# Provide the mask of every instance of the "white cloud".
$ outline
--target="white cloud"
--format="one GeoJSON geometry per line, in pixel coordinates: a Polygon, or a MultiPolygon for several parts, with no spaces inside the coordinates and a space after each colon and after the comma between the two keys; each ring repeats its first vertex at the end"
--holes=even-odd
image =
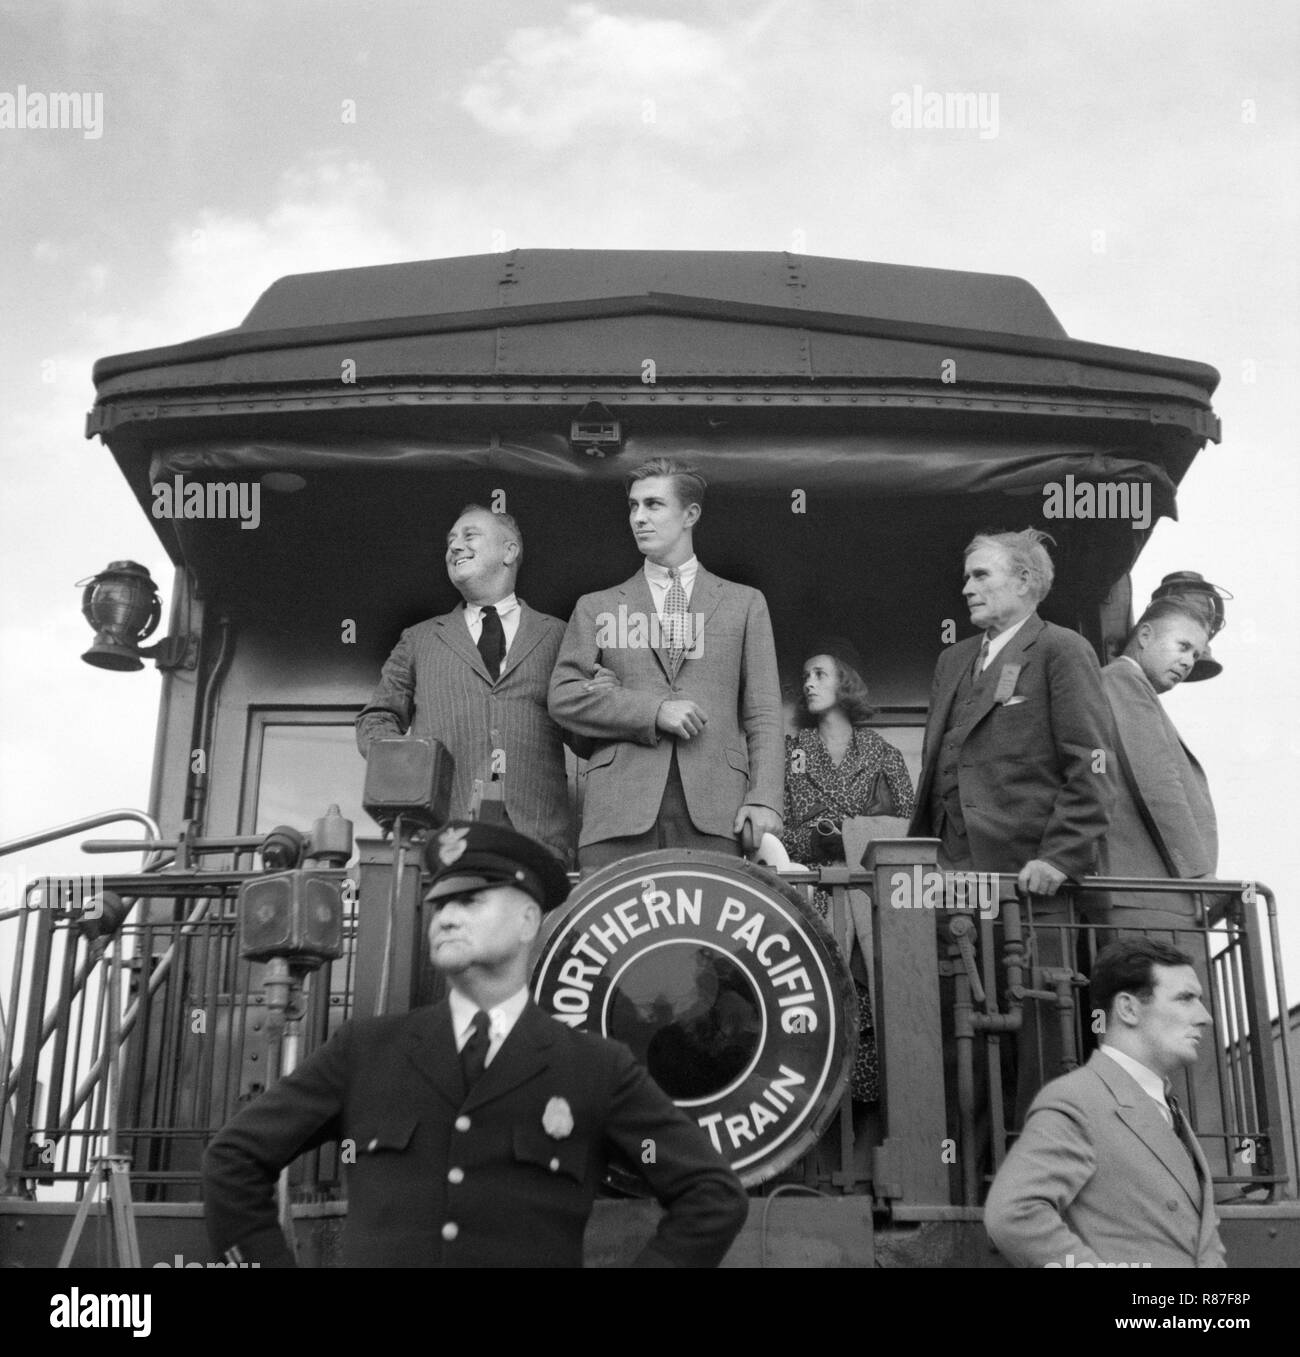
{"type": "Polygon", "coordinates": [[[283,275],[393,262],[410,257],[400,237],[384,224],[392,215],[386,183],[370,164],[322,155],[284,174],[278,203],[261,218],[214,208],[174,225],[167,251],[168,268],[153,299],[131,296],[129,313],[103,312],[86,317],[94,356],[180,341],[238,325],[262,291],[283,275]]]}
{"type": "MultiPolygon", "coordinates": [[[[101,356],[184,340],[237,325],[262,290],[284,274],[388,262],[410,257],[413,251],[385,223],[395,215],[382,177],[368,164],[322,156],[285,174],[277,203],[262,216],[213,208],[174,224],[154,287],[132,284],[126,267],[106,268],[72,246],[40,242],[31,248],[35,260],[68,262],[78,281],[63,347],[52,353],[51,381],[35,359],[10,379],[10,396],[0,417],[0,446],[13,451],[5,460],[7,494],[0,501],[0,539],[8,569],[0,597],[0,758],[0,840],[113,806],[147,804],[160,677],[150,663],[143,674],[112,674],[86,666],[77,658],[91,640],[73,581],[102,569],[111,559],[134,558],[149,567],[168,605],[173,587],[170,564],[104,446],[82,439],[85,412],[93,400],[91,365],[101,356]],[[108,296],[130,297],[114,310],[108,296]]],[[[23,867],[30,872],[80,869],[86,862],[65,842],[25,853],[23,867]]]]}
{"type": "Polygon", "coordinates": [[[745,141],[754,123],[745,49],[753,39],[753,25],[715,33],[678,20],[604,14],[592,4],[571,5],[562,24],[517,29],[505,42],[505,54],[481,66],[462,94],[460,105],[488,130],[551,152],[581,139],[611,133],[623,137],[637,131],[703,150],[733,150],[745,141]]]}

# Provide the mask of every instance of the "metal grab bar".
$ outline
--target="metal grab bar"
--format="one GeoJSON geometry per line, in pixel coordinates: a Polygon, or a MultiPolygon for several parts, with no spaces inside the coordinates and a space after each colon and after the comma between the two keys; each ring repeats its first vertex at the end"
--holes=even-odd
{"type": "MultiPolygon", "coordinates": [[[[161,839],[161,832],[156,820],[145,812],[132,808],[117,808],[107,811],[85,816],[73,821],[15,839],[0,843],[0,857],[116,822],[133,821],[142,825],[149,840],[161,839]]],[[[163,851],[142,849],[144,856],[141,870],[148,872],[167,856],[163,851]]],[[[0,910],[0,923],[25,913],[25,903],[6,910],[0,910]]]]}

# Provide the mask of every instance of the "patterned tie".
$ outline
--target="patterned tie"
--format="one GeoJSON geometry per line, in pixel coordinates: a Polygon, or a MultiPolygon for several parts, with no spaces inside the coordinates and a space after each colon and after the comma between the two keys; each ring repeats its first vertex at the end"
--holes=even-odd
{"type": "Polygon", "coordinates": [[[982,640],[973,672],[973,679],[978,680],[983,672],[989,653],[989,641],[986,634],[982,640]]]}
{"type": "Polygon", "coordinates": [[[474,1015],[472,1032],[460,1052],[460,1057],[466,1092],[470,1091],[484,1072],[490,1042],[489,1033],[490,1020],[487,1012],[479,1008],[474,1015]]]}
{"type": "Polygon", "coordinates": [[[685,655],[685,637],[687,614],[687,600],[678,569],[674,567],[669,569],[671,584],[667,594],[664,610],[664,620],[668,654],[671,671],[675,675],[685,655]]]}
{"type": "Polygon", "coordinates": [[[1196,1159],[1189,1145],[1190,1129],[1175,1093],[1166,1089],[1166,1097],[1170,1122],[1173,1130],[1195,1167],[1196,1159]]]}
{"type": "Polygon", "coordinates": [[[490,675],[494,681],[499,677],[505,650],[504,634],[502,624],[494,606],[488,605],[482,608],[482,625],[477,647],[490,675]]]}

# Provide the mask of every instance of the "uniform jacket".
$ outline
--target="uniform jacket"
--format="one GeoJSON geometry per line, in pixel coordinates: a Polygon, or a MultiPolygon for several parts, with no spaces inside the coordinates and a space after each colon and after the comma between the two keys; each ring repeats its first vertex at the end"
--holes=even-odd
{"type": "MultiPolygon", "coordinates": [[[[997,672],[987,675],[959,758],[958,787],[975,869],[1017,873],[1030,859],[1046,860],[1075,880],[1093,870],[1099,836],[1105,831],[1114,795],[1114,741],[1112,720],[1101,687],[1097,659],[1081,635],[1031,615],[993,661],[992,670],[1020,665],[1013,693],[997,702],[997,672]]],[[[950,646],[939,657],[932,685],[920,783],[910,833],[915,836],[934,836],[930,812],[931,791],[950,708],[963,675],[973,667],[982,641],[978,634],[950,646]]]]}
{"type": "Polygon", "coordinates": [[[673,678],[666,653],[637,638],[626,619],[656,617],[650,589],[642,570],[620,586],[580,597],[571,616],[551,682],[549,704],[552,717],[570,731],[596,741],[586,772],[580,845],[643,833],[655,824],[667,781],[674,744],[688,809],[698,831],[733,837],[735,815],[742,804],[760,804],[780,814],[783,803],[783,715],[771,620],[761,592],[721,579],[700,567],[688,606],[695,619],[694,645],[673,678]],[[679,742],[655,729],[659,705],[670,699],[694,699],[709,719],[701,735],[679,742]],[[586,693],[582,690],[599,663],[618,676],[619,686],[586,693]]]}
{"type": "Polygon", "coordinates": [[[1032,1103],[1024,1130],[998,1172],[985,1205],[985,1226],[996,1247],[1017,1267],[1121,1264],[1184,1268],[1224,1268],[1224,1250],[1219,1237],[1209,1168],[1192,1134],[1181,1144],[1154,1101],[1118,1063],[1098,1050],[1086,1066],[1049,1083],[1032,1103]],[[1183,1144],[1191,1146],[1201,1169],[1199,1179],[1183,1144]]]}
{"type": "Polygon", "coordinates": [[[546,844],[566,862],[571,854],[571,814],[562,733],[546,713],[547,687],[563,633],[560,620],[534,611],[521,601],[519,625],[497,680],[493,682],[468,629],[463,606],[405,630],[385,664],[376,692],[357,718],[357,744],[364,756],[373,737],[403,735],[438,739],[455,758],[451,814],[454,819],[468,816],[475,778],[487,784],[504,757],[502,780],[505,809],[515,829],[546,844]]]}
{"type": "MultiPolygon", "coordinates": [[[[1102,684],[1116,723],[1117,737],[1128,762],[1117,779],[1117,800],[1101,850],[1101,870],[1104,875],[1152,877],[1212,877],[1217,867],[1217,823],[1207,781],[1201,766],[1181,740],[1156,691],[1136,664],[1121,658],[1102,669],[1102,684]]],[[[1170,911],[1187,897],[1112,893],[1111,904],[1170,911]]]]}
{"type": "Polygon", "coordinates": [[[742,1187],[697,1126],[677,1109],[622,1044],[570,1029],[529,1003],[472,1092],[466,1097],[448,1004],[444,1002],[409,1014],[353,1021],[289,1075],[240,1112],[212,1141],[204,1160],[204,1200],[210,1241],[218,1256],[236,1245],[243,1260],[269,1266],[292,1264],[276,1215],[274,1190],[278,1169],[308,1149],[337,1139],[348,1167],[348,1216],[342,1246],[346,1267],[580,1267],[584,1229],[610,1153],[620,1151],[667,1208],[656,1234],[637,1262],[646,1266],[715,1266],[744,1222],[748,1206],[742,1187]],[[544,1127],[547,1105],[562,1097],[573,1121],[571,1133],[557,1138],[544,1127]]]}

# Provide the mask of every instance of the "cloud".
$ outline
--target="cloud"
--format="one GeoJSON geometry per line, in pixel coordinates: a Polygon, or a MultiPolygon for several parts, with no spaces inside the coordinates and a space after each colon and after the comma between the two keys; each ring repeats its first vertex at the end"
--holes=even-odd
{"type": "MultiPolygon", "coordinates": [[[[0,693],[0,753],[0,839],[15,836],[116,804],[147,805],[160,680],[151,664],[142,675],[111,674],[82,664],[78,657],[92,640],[73,581],[97,572],[111,559],[132,558],[148,566],[169,605],[173,580],[168,560],[105,448],[82,440],[85,413],[92,401],[91,364],[101,356],[180,341],[238,324],[262,289],[284,274],[397,261],[413,254],[401,235],[385,224],[395,216],[383,178],[367,163],[325,155],[304,162],[282,177],[274,204],[262,215],[211,208],[174,223],[148,286],[133,278],[124,258],[110,268],[97,261],[92,245],[39,240],[31,248],[35,262],[59,262],[76,285],[67,292],[68,318],[62,347],[10,374],[11,397],[0,414],[0,445],[20,452],[6,461],[7,493],[0,501],[0,534],[11,577],[2,594],[0,693]]],[[[24,871],[78,870],[86,862],[65,842],[24,853],[24,871]]]]}
{"type": "Polygon", "coordinates": [[[409,247],[384,223],[393,216],[385,180],[369,163],[320,154],[283,175],[276,204],[261,218],[216,208],[205,209],[190,220],[174,224],[167,250],[167,268],[154,298],[130,297],[130,312],[94,311],[85,318],[93,356],[176,342],[238,325],[261,292],[283,275],[399,261],[409,257],[409,247]]]}
{"type": "Polygon", "coordinates": [[[572,5],[560,25],[518,28],[505,42],[505,54],[481,66],[462,93],[460,105],[487,130],[545,151],[554,151],[591,137],[624,136],[641,129],[681,146],[716,152],[733,150],[745,142],[754,124],[747,50],[757,31],[755,23],[715,33],[679,20],[605,14],[592,4],[572,5]]]}

